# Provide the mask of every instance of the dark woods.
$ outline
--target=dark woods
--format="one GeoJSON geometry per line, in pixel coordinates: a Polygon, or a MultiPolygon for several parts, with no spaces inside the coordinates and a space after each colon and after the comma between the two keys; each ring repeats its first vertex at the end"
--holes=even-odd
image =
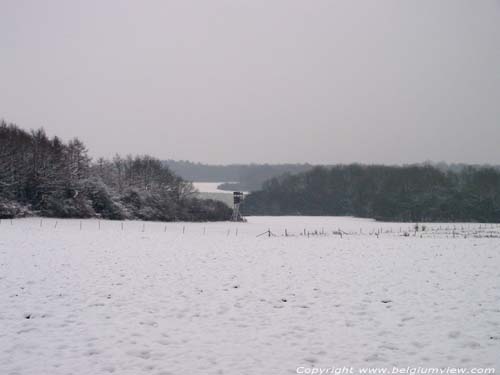
{"type": "Polygon", "coordinates": [[[133,157],[129,156],[125,158],[117,156],[111,160],[100,159],[96,162],[92,162],[83,143],[77,139],[72,140],[66,144],[56,137],[49,139],[43,130],[27,132],[12,124],[7,124],[3,120],[0,124],[0,217],[15,217],[35,214],[43,216],[62,217],[99,217],[113,219],[135,219],[169,221],[179,220],[200,221],[225,220],[230,218],[231,210],[223,203],[211,200],[200,200],[195,197],[192,185],[174,174],[158,160],[149,156],[133,157]]]}
{"type": "Polygon", "coordinates": [[[265,183],[262,190],[251,194],[246,199],[242,208],[244,215],[348,215],[391,221],[459,221],[500,222],[500,173],[497,169],[482,167],[464,167],[459,170],[441,170],[430,165],[397,167],[379,166],[346,165],[328,168],[317,167],[312,170],[301,174],[284,176],[272,179],[265,183]]]}

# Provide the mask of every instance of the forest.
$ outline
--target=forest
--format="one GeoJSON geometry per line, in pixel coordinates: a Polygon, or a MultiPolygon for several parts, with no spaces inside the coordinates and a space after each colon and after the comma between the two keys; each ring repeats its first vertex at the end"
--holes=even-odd
{"type": "Polygon", "coordinates": [[[457,222],[463,221],[486,222],[500,222],[500,170],[492,167],[466,166],[454,169],[423,165],[392,166],[351,164],[328,167],[316,167],[309,171],[293,175],[289,174],[273,178],[265,182],[262,189],[247,196],[242,206],[242,212],[246,215],[340,215],[361,217],[387,221],[396,221],[425,222],[430,221],[457,222]]]}
{"type": "Polygon", "coordinates": [[[42,128],[28,132],[13,124],[9,124],[2,120],[0,124],[0,218],[9,218],[35,215],[51,217],[84,218],[98,217],[110,219],[133,219],[163,221],[205,221],[228,220],[231,215],[231,208],[219,201],[198,199],[191,183],[184,180],[175,174],[159,160],[150,156],[115,156],[112,160],[102,159],[92,161],[84,144],[76,138],[65,143],[58,137],[49,138],[42,128]]]}
{"type": "MultiPolygon", "coordinates": [[[[400,166],[366,165],[355,164],[314,167],[308,164],[210,166],[186,162],[173,162],[177,169],[181,169],[195,180],[244,180],[256,190],[247,196],[242,206],[244,215],[347,215],[389,221],[453,221],[500,222],[500,171],[499,167],[457,165],[453,166],[424,164],[400,166]]],[[[232,210],[222,202],[198,198],[192,184],[175,173],[165,162],[150,156],[116,156],[111,159],[91,159],[84,144],[76,138],[66,143],[57,137],[49,138],[43,129],[27,131],[1,120],[0,125],[0,218],[18,217],[36,215],[49,217],[127,219],[166,221],[205,221],[228,220],[232,210]]]]}

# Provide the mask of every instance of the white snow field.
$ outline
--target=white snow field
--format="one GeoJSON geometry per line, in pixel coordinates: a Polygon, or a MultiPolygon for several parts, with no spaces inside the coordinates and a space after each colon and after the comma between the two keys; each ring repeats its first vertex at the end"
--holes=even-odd
{"type": "Polygon", "coordinates": [[[349,218],[321,217],[253,217],[246,223],[154,223],[84,220],[38,219],[2,220],[0,226],[0,375],[87,374],[293,374],[306,369],[344,366],[363,367],[494,367],[500,371],[500,242],[498,225],[460,224],[427,224],[425,232],[411,233],[408,224],[385,223],[349,218]],[[277,236],[256,236],[270,228],[277,236]],[[297,235],[305,230],[326,235],[297,235]],[[340,229],[344,235],[332,234],[340,229]],[[282,236],[285,228],[290,237],[282,236]]]}

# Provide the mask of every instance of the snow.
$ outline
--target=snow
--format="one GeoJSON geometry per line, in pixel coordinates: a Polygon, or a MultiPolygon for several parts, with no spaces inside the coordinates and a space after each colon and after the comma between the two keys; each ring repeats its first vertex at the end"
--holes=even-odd
{"type": "Polygon", "coordinates": [[[193,182],[193,185],[199,192],[204,193],[221,193],[232,194],[232,192],[224,190],[219,189],[218,186],[227,182],[193,182]]]}
{"type": "Polygon", "coordinates": [[[297,367],[365,366],[376,367],[409,366],[500,367],[500,240],[480,235],[500,232],[499,225],[459,224],[426,224],[426,231],[404,237],[403,232],[412,230],[413,225],[348,218],[318,217],[250,217],[247,223],[154,223],[84,220],[39,219],[1,220],[0,228],[0,374],[224,374],[295,374],[297,367]],[[255,237],[269,229],[277,236],[255,237]],[[298,235],[305,230],[326,235],[298,235]],[[341,237],[331,232],[339,229],[346,234],[341,237]],[[283,237],[284,229],[293,236],[283,237]]]}

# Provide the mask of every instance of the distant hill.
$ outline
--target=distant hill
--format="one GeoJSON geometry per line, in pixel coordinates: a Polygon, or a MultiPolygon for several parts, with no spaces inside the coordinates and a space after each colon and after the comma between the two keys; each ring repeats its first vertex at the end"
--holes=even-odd
{"type": "Polygon", "coordinates": [[[220,189],[229,190],[255,191],[262,188],[263,182],[271,178],[286,174],[293,174],[305,172],[315,167],[309,164],[241,164],[219,165],[211,165],[186,161],[165,160],[164,162],[172,171],[186,180],[200,182],[237,182],[223,185],[220,189]]]}
{"type": "MultiPolygon", "coordinates": [[[[261,190],[265,181],[277,177],[287,174],[293,175],[309,171],[317,166],[308,163],[302,164],[240,164],[214,165],[185,161],[167,160],[163,162],[175,173],[184,179],[189,181],[202,182],[226,182],[218,187],[222,190],[235,191],[256,191],[261,190]]],[[[454,163],[450,164],[442,162],[426,162],[413,165],[430,165],[445,173],[448,172],[461,173],[464,169],[472,167],[477,168],[490,167],[500,171],[500,166],[496,165],[492,166],[488,165],[470,165],[459,163],[454,163]]],[[[321,165],[324,167],[333,167],[334,165],[321,165]]]]}

